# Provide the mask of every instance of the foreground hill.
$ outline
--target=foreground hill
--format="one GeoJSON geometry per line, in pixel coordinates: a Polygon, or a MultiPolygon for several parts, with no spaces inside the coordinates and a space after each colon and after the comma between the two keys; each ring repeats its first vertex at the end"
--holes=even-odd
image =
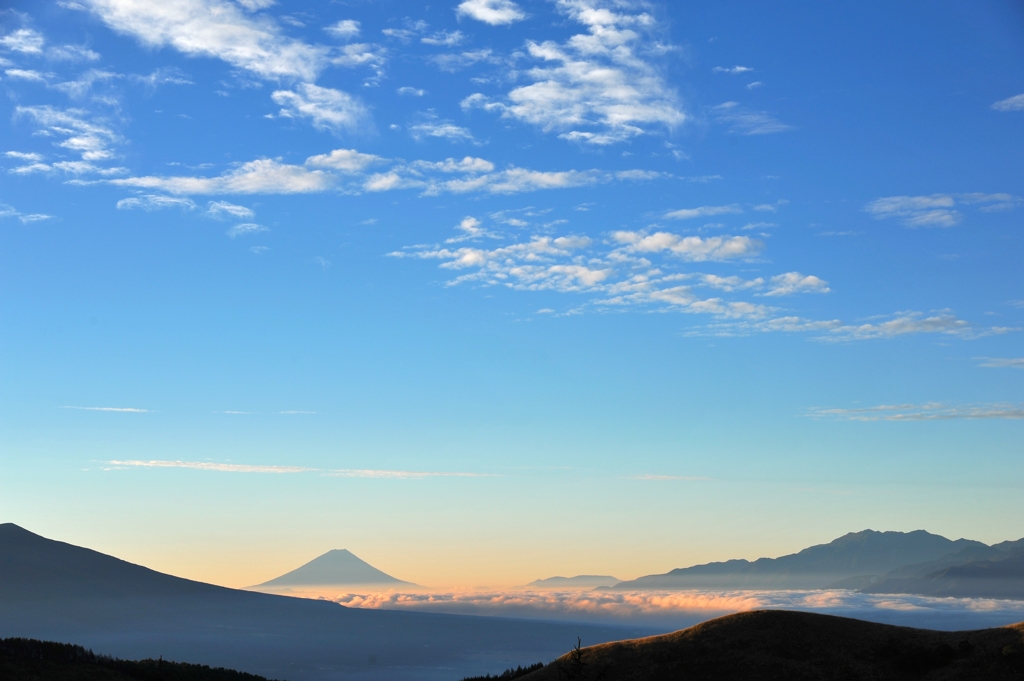
{"type": "Polygon", "coordinates": [[[265,589],[287,587],[372,585],[377,586],[416,586],[411,583],[397,579],[372,566],[345,549],[332,550],[281,576],[251,588],[256,589],[265,589]]]}
{"type": "Polygon", "coordinates": [[[75,642],[104,653],[127,659],[164,658],[240,670],[293,681],[356,677],[363,680],[444,679],[508,666],[517,660],[553,659],[577,635],[604,642],[652,632],[648,629],[592,626],[480,617],[346,608],[331,602],[286,597],[225,588],[170,576],[91,550],[47,539],[12,524],[0,524],[0,636],[75,642]]]}
{"type": "Polygon", "coordinates": [[[950,596],[1024,598],[1024,571],[1013,562],[996,565],[1024,550],[1024,540],[988,546],[980,542],[964,539],[952,540],[920,530],[908,533],[865,531],[848,534],[829,543],[810,547],[797,553],[774,558],[762,558],[755,561],[733,560],[675,569],[665,574],[650,575],[615,585],[616,590],[667,589],[793,589],[802,590],[836,588],[857,589],[880,593],[907,593],[950,596]],[[939,571],[962,567],[968,572],[950,572],[959,576],[955,584],[947,577],[936,578],[939,571]]]}
{"type": "Polygon", "coordinates": [[[860,680],[885,681],[919,680],[936,681],[954,680],[1018,681],[1024,677],[1024,623],[1002,628],[960,632],[945,632],[899,627],[825,615],[785,611],[755,611],[719,618],[673,634],[604,644],[573,651],[540,670],[522,677],[522,681],[665,681],[689,680],[740,681],[860,680]]]}
{"type": "Polygon", "coordinates": [[[0,639],[0,679],[7,681],[268,681],[263,677],[221,668],[212,668],[202,665],[169,662],[161,659],[136,661],[122,660],[96,654],[77,645],[49,642],[27,639],[0,639]]]}

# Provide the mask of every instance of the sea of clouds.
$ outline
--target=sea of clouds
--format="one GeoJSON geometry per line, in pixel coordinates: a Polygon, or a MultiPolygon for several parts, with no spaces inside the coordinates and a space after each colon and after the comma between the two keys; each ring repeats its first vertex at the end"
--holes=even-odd
{"type": "Polygon", "coordinates": [[[318,596],[348,607],[415,611],[642,626],[668,630],[679,629],[726,614],[759,609],[789,609],[838,615],[885,623],[948,630],[962,630],[1004,625],[1024,621],[1024,601],[989,599],[943,598],[908,595],[866,594],[845,590],[789,591],[641,591],[513,589],[509,590],[389,591],[350,593],[318,596]]]}

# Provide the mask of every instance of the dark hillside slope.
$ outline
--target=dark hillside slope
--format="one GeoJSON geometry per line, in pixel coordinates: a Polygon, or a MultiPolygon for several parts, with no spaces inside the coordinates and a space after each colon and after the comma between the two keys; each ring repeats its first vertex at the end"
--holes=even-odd
{"type": "Polygon", "coordinates": [[[585,631],[589,640],[609,641],[647,633],[651,630],[478,617],[346,608],[331,602],[285,597],[225,588],[170,576],[83,548],[45,538],[11,524],[0,525],[0,636],[70,641],[126,659],[161,658],[235,669],[295,681],[357,676],[362,679],[450,679],[452,675],[472,675],[524,659],[552,659],[565,642],[585,631]]]}
{"type": "Polygon", "coordinates": [[[137,661],[122,660],[96,654],[76,645],[25,639],[0,639],[0,679],[7,681],[267,681],[264,677],[208,666],[170,662],[158,659],[137,661]]]}
{"type": "Polygon", "coordinates": [[[702,681],[862,681],[953,681],[1018,681],[1024,677],[1024,623],[1009,627],[965,632],[943,632],[891,626],[825,615],[785,611],[756,611],[722,617],[672,634],[593,646],[564,656],[540,670],[524,677],[522,681],[702,681]]]}
{"type": "Polygon", "coordinates": [[[775,558],[762,558],[755,561],[735,560],[675,569],[665,574],[647,576],[615,585],[616,590],[633,589],[820,589],[849,578],[870,575],[882,575],[900,566],[931,561],[968,548],[987,548],[983,543],[962,539],[954,541],[922,530],[907,533],[866,530],[845,535],[827,544],[812,546],[797,553],[775,558]]]}

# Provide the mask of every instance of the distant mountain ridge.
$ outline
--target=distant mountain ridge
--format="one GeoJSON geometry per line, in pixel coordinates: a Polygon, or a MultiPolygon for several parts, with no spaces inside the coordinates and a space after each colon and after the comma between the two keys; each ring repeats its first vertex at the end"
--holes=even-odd
{"type": "MultiPolygon", "coordinates": [[[[755,561],[733,560],[675,569],[665,574],[646,576],[614,585],[616,590],[663,589],[805,589],[850,588],[882,593],[924,593],[928,590],[937,592],[975,594],[983,581],[989,581],[989,593],[1024,594],[1024,571],[1018,572],[1011,563],[983,570],[978,561],[1005,561],[1018,546],[1024,549],[1024,540],[988,546],[980,542],[964,539],[952,540],[920,530],[907,533],[866,530],[845,535],[827,544],[812,546],[797,553],[774,558],[762,558],[755,561]],[[922,579],[942,570],[947,570],[947,581],[957,576],[960,586],[939,587],[937,581],[925,584],[922,579]],[[956,571],[976,563],[972,578],[956,571]],[[1002,581],[997,590],[991,580],[997,573],[1002,581]]],[[[1022,598],[1022,594],[998,597],[1022,598]]]]}
{"type": "Polygon", "coordinates": [[[397,579],[372,566],[345,549],[337,549],[329,551],[294,570],[252,588],[293,587],[327,585],[369,585],[416,586],[411,583],[397,579]]]}
{"type": "Polygon", "coordinates": [[[617,578],[605,575],[578,575],[573,577],[567,577],[557,576],[535,580],[526,585],[531,587],[550,588],[556,588],[560,587],[569,588],[578,588],[611,587],[620,582],[617,578]]]}
{"type": "MultiPolygon", "coordinates": [[[[420,612],[348,608],[329,601],[288,597],[222,587],[171,576],[92,550],[43,537],[10,523],[0,523],[0,638],[15,637],[51,641],[68,641],[124,659],[162,658],[233,669],[291,681],[321,681],[326,678],[359,678],[365,681],[447,681],[516,659],[552,659],[561,652],[561,643],[581,634],[586,640],[618,640],[630,629],[638,636],[654,633],[650,628],[533,621],[420,612]]],[[[46,680],[70,678],[85,681],[90,677],[49,675],[46,680]]]]}

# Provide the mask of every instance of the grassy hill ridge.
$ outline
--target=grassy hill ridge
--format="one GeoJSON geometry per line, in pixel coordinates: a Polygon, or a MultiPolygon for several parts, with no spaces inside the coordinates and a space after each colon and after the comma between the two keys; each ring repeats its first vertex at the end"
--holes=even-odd
{"type": "Polygon", "coordinates": [[[1024,679],[1024,622],[1007,627],[961,632],[949,632],[907,628],[812,613],[767,610],[741,613],[712,620],[672,634],[610,643],[575,650],[532,674],[522,677],[522,681],[674,681],[678,680],[757,681],[842,681],[966,680],[1007,681],[1024,679]]]}

